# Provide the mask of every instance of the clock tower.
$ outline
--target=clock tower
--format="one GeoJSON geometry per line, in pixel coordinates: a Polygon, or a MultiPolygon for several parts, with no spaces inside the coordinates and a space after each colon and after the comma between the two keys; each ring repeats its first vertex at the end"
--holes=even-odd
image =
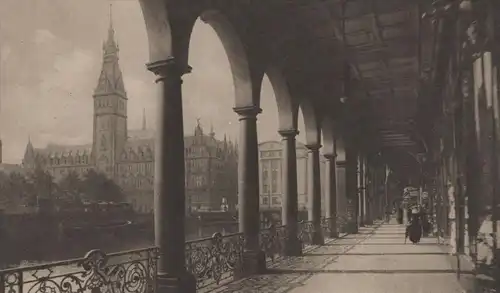
{"type": "Polygon", "coordinates": [[[93,94],[94,104],[93,135],[92,159],[96,167],[97,171],[107,174],[110,178],[114,178],[116,173],[115,166],[121,152],[127,140],[127,95],[124,86],[123,77],[119,65],[119,58],[118,56],[119,48],[115,40],[115,32],[113,27],[112,18],[110,12],[110,23],[107,40],[103,43],[103,56],[102,67],[97,86],[93,94]]]}

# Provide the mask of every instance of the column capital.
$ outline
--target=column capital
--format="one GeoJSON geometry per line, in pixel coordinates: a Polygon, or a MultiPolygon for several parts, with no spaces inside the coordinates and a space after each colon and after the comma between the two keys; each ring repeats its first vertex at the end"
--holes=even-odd
{"type": "Polygon", "coordinates": [[[283,138],[287,139],[296,137],[299,133],[299,131],[295,129],[284,129],[282,130],[278,130],[278,132],[283,138]]]}
{"type": "Polygon", "coordinates": [[[323,155],[327,160],[332,161],[336,159],[337,155],[334,153],[326,153],[328,154],[323,154],[323,155]]]}
{"type": "Polygon", "coordinates": [[[183,66],[177,62],[175,58],[171,56],[166,59],[152,62],[146,64],[146,68],[150,71],[154,73],[155,75],[159,76],[157,82],[163,79],[170,77],[176,77],[174,76],[180,77],[185,74],[192,72],[192,67],[186,64],[186,66],[183,66]]]}
{"type": "Polygon", "coordinates": [[[320,151],[318,150],[323,146],[320,144],[308,144],[304,146],[308,149],[308,150],[312,152],[316,151],[320,151]]]}
{"type": "Polygon", "coordinates": [[[245,106],[243,107],[234,107],[233,110],[236,113],[240,116],[240,120],[251,119],[255,119],[257,115],[261,113],[262,111],[262,109],[256,106],[245,106]]]}
{"type": "Polygon", "coordinates": [[[339,161],[340,160],[336,161],[336,166],[339,167],[345,167],[347,166],[347,162],[345,160],[341,160],[339,161]]]}

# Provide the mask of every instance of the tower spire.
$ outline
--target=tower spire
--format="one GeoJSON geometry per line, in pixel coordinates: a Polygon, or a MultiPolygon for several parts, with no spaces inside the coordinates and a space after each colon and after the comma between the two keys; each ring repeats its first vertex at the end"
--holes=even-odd
{"type": "Polygon", "coordinates": [[[142,126],[142,130],[146,130],[147,126],[146,128],[146,112],[144,107],[143,110],[143,117],[142,126]]]}
{"type": "Polygon", "coordinates": [[[118,58],[119,48],[115,39],[115,32],[113,23],[112,4],[109,5],[109,26],[107,39],[103,43],[103,60],[101,73],[94,94],[100,94],[104,95],[117,93],[126,96],[125,87],[124,88],[122,73],[119,67],[119,56],[118,58]]]}
{"type": "Polygon", "coordinates": [[[112,8],[112,4],[110,4],[109,9],[109,20],[108,35],[107,40],[103,43],[104,56],[116,56],[117,59],[117,54],[119,50],[117,43],[115,39],[115,32],[113,22],[112,8]]]}
{"type": "Polygon", "coordinates": [[[215,137],[214,126],[213,128],[213,123],[211,120],[210,131],[210,135],[211,137],[215,137]]]}
{"type": "Polygon", "coordinates": [[[109,22],[108,37],[108,41],[110,40],[114,40],[114,31],[113,22],[112,7],[112,3],[110,3],[109,8],[109,22]]]}

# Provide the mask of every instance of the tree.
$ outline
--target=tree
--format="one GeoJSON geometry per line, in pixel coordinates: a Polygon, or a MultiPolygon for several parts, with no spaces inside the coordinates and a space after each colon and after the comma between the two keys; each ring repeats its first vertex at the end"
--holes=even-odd
{"type": "Polygon", "coordinates": [[[2,172],[0,172],[0,210],[2,207],[6,207],[9,203],[9,177],[6,173],[2,172]]]}
{"type": "Polygon", "coordinates": [[[81,203],[82,199],[80,194],[83,194],[84,190],[83,182],[75,171],[70,171],[58,184],[58,201],[65,203],[81,203]]]}
{"type": "Polygon", "coordinates": [[[16,172],[14,172],[9,174],[1,173],[0,178],[0,202],[3,202],[3,205],[11,209],[24,205],[31,206],[35,206],[36,202],[29,196],[32,192],[33,188],[31,184],[27,181],[25,176],[16,172]]]}
{"type": "Polygon", "coordinates": [[[122,202],[124,199],[124,194],[121,188],[112,180],[108,178],[105,174],[90,170],[85,176],[83,182],[83,191],[85,198],[91,201],[96,202],[102,201],[109,202],[122,202]]]}
{"type": "Polygon", "coordinates": [[[47,204],[50,208],[56,204],[56,200],[55,196],[58,191],[58,187],[54,180],[53,176],[49,172],[44,170],[40,168],[36,168],[33,172],[28,175],[28,181],[31,183],[32,189],[28,196],[30,202],[35,201],[37,206],[43,205],[47,204]]]}

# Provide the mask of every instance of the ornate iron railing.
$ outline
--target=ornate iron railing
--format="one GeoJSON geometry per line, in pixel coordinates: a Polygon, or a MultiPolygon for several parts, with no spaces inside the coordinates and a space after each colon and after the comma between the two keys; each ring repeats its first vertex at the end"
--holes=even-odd
{"type": "Polygon", "coordinates": [[[325,236],[326,238],[328,234],[329,235],[332,230],[332,228],[330,224],[330,219],[332,218],[322,217],[321,218],[321,226],[324,237],[325,236]]]}
{"type": "MultiPolygon", "coordinates": [[[[328,234],[329,235],[332,230],[330,219],[332,218],[322,217],[321,220],[321,226],[323,234],[326,238],[328,234]]],[[[338,232],[342,231],[342,228],[346,225],[347,221],[347,217],[344,215],[337,215],[336,218],[336,231],[338,232]]]]}
{"type": "MultiPolygon", "coordinates": [[[[0,270],[0,293],[149,293],[156,293],[157,263],[159,255],[158,248],[148,248],[108,254],[98,250],[93,250],[89,252],[82,258],[39,265],[0,270]]],[[[198,289],[218,286],[223,283],[232,281],[232,277],[242,269],[244,246],[244,238],[243,233],[224,235],[216,233],[211,237],[186,242],[185,246],[186,256],[186,266],[189,272],[193,274],[196,279],[198,289]]],[[[283,255],[284,245],[289,233],[286,226],[273,224],[260,232],[260,247],[265,253],[267,261],[275,261],[283,255]]],[[[298,238],[304,245],[311,244],[315,227],[311,221],[299,221],[298,226],[298,238]]],[[[328,219],[322,218],[322,227],[329,230],[328,219]]],[[[341,223],[342,218],[338,217],[337,223],[341,223]]]]}
{"type": "Polygon", "coordinates": [[[307,244],[312,244],[313,234],[315,231],[314,225],[312,221],[300,221],[298,224],[298,237],[304,247],[307,244]]]}
{"type": "Polygon", "coordinates": [[[230,281],[234,275],[234,273],[242,267],[244,244],[244,237],[242,233],[229,234],[224,236],[220,233],[215,233],[212,237],[186,242],[185,246],[186,252],[186,265],[189,272],[193,274],[196,279],[198,289],[218,285],[225,281],[230,281]]]}
{"type": "Polygon", "coordinates": [[[260,246],[262,250],[265,254],[267,260],[273,261],[277,259],[283,255],[284,244],[288,235],[288,230],[286,226],[276,226],[272,224],[269,228],[260,231],[260,246]]]}
{"type": "Polygon", "coordinates": [[[348,218],[346,214],[338,214],[337,217],[337,225],[338,231],[341,231],[347,226],[348,222],[348,218]]]}
{"type": "Polygon", "coordinates": [[[96,293],[100,292],[113,293],[156,293],[156,287],[157,266],[158,252],[157,247],[107,254],[99,250],[93,250],[89,252],[82,258],[59,262],[0,270],[0,293],[96,293]]]}

